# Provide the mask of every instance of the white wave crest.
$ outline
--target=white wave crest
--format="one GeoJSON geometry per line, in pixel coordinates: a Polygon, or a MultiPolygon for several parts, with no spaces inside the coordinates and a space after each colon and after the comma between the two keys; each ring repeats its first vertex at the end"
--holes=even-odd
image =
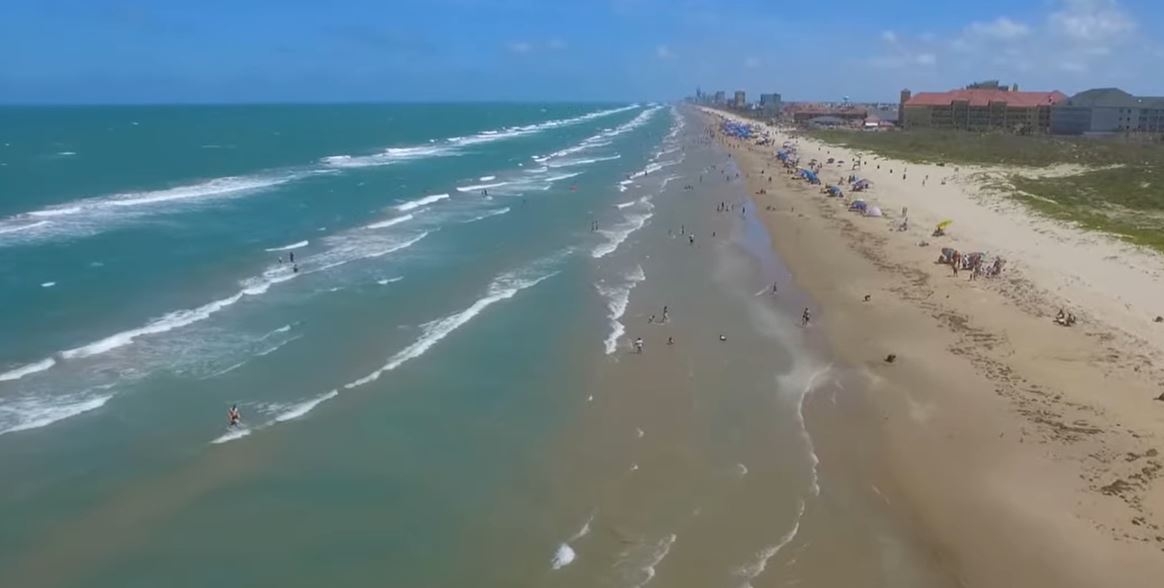
{"type": "Polygon", "coordinates": [[[627,275],[618,283],[612,286],[604,284],[596,284],[595,287],[606,303],[611,330],[604,342],[606,355],[610,355],[616,352],[618,347],[618,342],[625,333],[625,327],[621,321],[629,303],[630,293],[637,284],[645,280],[645,273],[639,264],[635,270],[627,275]]]}
{"type": "Polygon", "coordinates": [[[370,229],[376,229],[385,228],[408,221],[414,218],[412,214],[406,214],[401,216],[378,222],[367,225],[363,228],[370,229]]]}
{"type": "Polygon", "coordinates": [[[88,396],[80,395],[70,395],[51,399],[35,398],[21,398],[0,403],[0,435],[43,427],[102,407],[113,395],[88,396]]]}
{"type": "Polygon", "coordinates": [[[426,196],[400,204],[395,207],[397,211],[405,212],[429,205],[449,198],[451,196],[445,192],[441,194],[435,194],[426,196]]]}
{"type": "Polygon", "coordinates": [[[594,248],[591,253],[593,258],[598,259],[615,252],[630,235],[644,227],[653,215],[652,211],[654,207],[649,198],[639,199],[636,203],[642,205],[643,211],[629,213],[625,216],[623,221],[615,225],[610,229],[602,229],[597,232],[604,237],[605,241],[594,248]]]}
{"type": "Polygon", "coordinates": [[[40,361],[18,367],[6,372],[0,374],[0,381],[14,381],[29,375],[47,370],[53,367],[57,362],[52,358],[47,358],[40,361]]]}
{"type": "Polygon", "coordinates": [[[456,187],[456,191],[464,193],[469,192],[479,192],[486,189],[500,187],[508,185],[510,182],[497,182],[456,187]]]}
{"type": "Polygon", "coordinates": [[[510,208],[506,207],[486,212],[464,221],[464,224],[472,223],[492,217],[506,214],[510,212],[510,208]]]}
{"type": "Polygon", "coordinates": [[[277,252],[293,250],[305,247],[309,245],[309,240],[303,240],[280,247],[268,248],[264,251],[271,252],[277,252]]]}
{"type": "Polygon", "coordinates": [[[408,361],[419,357],[447,336],[471,320],[493,304],[511,298],[521,291],[534,286],[556,274],[556,271],[532,277],[522,277],[516,274],[503,274],[491,283],[485,296],[476,301],[466,309],[438,320],[423,324],[421,336],[411,344],[395,354],[382,366],[368,375],[346,384],[344,389],[352,389],[376,381],[382,374],[394,370],[408,361]]]}

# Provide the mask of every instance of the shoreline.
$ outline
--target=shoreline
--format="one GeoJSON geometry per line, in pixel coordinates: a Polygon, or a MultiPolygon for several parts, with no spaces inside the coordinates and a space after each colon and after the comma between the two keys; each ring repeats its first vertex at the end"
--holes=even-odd
{"type": "MultiPolygon", "coordinates": [[[[1151,403],[1152,380],[1142,361],[1119,361],[1157,352],[1152,346],[1128,344],[1146,336],[1096,335],[1128,326],[1127,316],[1101,314],[1112,306],[1095,304],[1086,329],[1057,327],[1046,314],[1047,292],[1058,289],[1045,272],[1016,270],[1000,280],[958,281],[933,260],[944,241],[919,249],[916,233],[889,232],[886,220],[854,216],[815,187],[789,178],[770,152],[775,149],[727,139],[717,132],[716,139],[734,155],[780,256],[792,271],[795,283],[817,301],[826,339],[859,379],[876,428],[895,487],[907,504],[893,506],[918,524],[937,550],[936,556],[967,586],[1148,586],[1164,569],[1164,488],[1152,482],[1160,475],[1159,431],[1164,430],[1164,407],[1151,403]],[[900,357],[894,364],[882,361],[890,352],[900,357]]],[[[985,215],[974,217],[973,207],[989,207],[960,183],[945,183],[939,203],[966,215],[954,229],[961,234],[976,234],[985,215]]],[[[930,228],[927,207],[912,204],[918,188],[890,177],[886,168],[867,198],[908,202],[912,219],[921,211],[919,228],[930,228]]],[[[828,166],[821,174],[826,181],[849,173],[853,154],[842,148],[802,140],[801,159],[838,157],[845,166],[828,166]]],[[[918,174],[919,165],[878,158],[877,164],[918,174]]],[[[1021,245],[1023,234],[1007,234],[1008,249],[1021,245]]],[[[795,138],[769,128],[776,145],[795,138]]],[[[1043,223],[1029,222],[1033,236],[1043,223]]]]}

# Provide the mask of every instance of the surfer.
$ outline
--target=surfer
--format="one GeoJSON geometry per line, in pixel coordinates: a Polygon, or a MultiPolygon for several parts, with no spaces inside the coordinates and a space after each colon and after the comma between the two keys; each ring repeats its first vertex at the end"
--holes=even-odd
{"type": "Polygon", "coordinates": [[[241,416],[236,404],[233,404],[228,413],[228,421],[230,427],[235,427],[240,426],[241,416]]]}

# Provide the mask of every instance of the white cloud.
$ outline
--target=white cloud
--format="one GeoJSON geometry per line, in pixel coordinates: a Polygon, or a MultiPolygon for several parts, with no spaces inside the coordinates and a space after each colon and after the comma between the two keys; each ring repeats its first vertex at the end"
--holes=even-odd
{"type": "Polygon", "coordinates": [[[531,43],[524,41],[512,41],[507,43],[506,47],[510,52],[521,54],[529,53],[533,48],[531,43]]]}
{"type": "Polygon", "coordinates": [[[1005,40],[1011,40],[1025,37],[1030,34],[1031,30],[1028,25],[1014,21],[1006,17],[1000,17],[990,22],[972,22],[966,30],[970,34],[991,38],[1005,40]]]}
{"type": "Polygon", "coordinates": [[[667,45],[658,45],[655,52],[657,57],[660,59],[669,59],[675,56],[667,45]]]}
{"type": "Polygon", "coordinates": [[[756,57],[749,57],[745,59],[744,64],[746,68],[753,69],[760,67],[761,63],[760,59],[756,57]]]}
{"type": "Polygon", "coordinates": [[[896,33],[890,30],[886,30],[881,33],[881,37],[885,42],[892,43],[896,43],[898,39],[896,33]]]}
{"type": "Polygon", "coordinates": [[[1081,44],[1102,43],[1130,33],[1136,29],[1136,24],[1115,0],[1061,0],[1062,8],[1052,13],[1049,18],[1050,26],[1054,32],[1081,44]]]}

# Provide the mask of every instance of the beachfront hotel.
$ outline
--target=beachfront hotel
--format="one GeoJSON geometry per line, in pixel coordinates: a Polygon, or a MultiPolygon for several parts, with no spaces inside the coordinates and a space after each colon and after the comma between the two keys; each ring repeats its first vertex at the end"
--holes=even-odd
{"type": "Polygon", "coordinates": [[[1025,133],[1049,133],[1051,126],[1051,113],[1054,106],[1067,100],[1067,96],[1060,91],[1048,91],[1028,92],[1002,87],[973,87],[943,92],[925,92],[913,94],[908,90],[902,90],[898,124],[907,129],[928,128],[969,130],[973,131],[1002,130],[1025,133]]]}
{"type": "Polygon", "coordinates": [[[1164,133],[1164,97],[1147,97],[1135,96],[1117,88],[1097,88],[1078,93],[1053,108],[1051,112],[1051,133],[1067,135],[1133,133],[1157,134],[1164,133]]]}

